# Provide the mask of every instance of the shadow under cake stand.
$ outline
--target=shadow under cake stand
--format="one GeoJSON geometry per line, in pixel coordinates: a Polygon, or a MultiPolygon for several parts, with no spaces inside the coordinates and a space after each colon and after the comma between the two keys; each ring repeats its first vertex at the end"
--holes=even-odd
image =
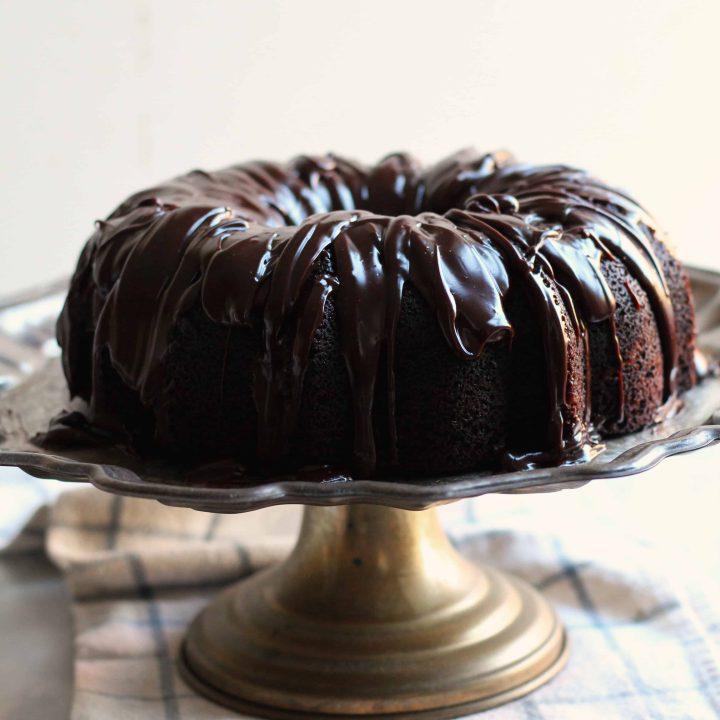
{"type": "MultiPolygon", "coordinates": [[[[567,658],[567,636],[554,610],[538,592],[523,581],[491,568],[469,563],[454,550],[440,526],[435,505],[492,492],[534,492],[576,487],[594,479],[623,477],[649,469],[670,455],[697,450],[720,441],[720,377],[710,376],[683,397],[684,407],[675,417],[654,428],[605,443],[605,450],[588,463],[500,474],[478,473],[416,481],[355,480],[341,474],[322,481],[287,477],[259,480],[234,471],[220,477],[199,479],[162,464],[139,461],[110,446],[57,454],[46,454],[27,440],[64,404],[65,385],[56,359],[0,398],[0,465],[16,465],[36,476],[88,481],[107,492],[154,498],[164,503],[212,512],[237,513],[277,504],[299,503],[306,506],[299,539],[287,561],[227,588],[200,613],[187,632],[181,655],[181,670],[188,683],[199,693],[223,705],[255,716],[273,718],[450,718],[489,708],[525,695],[557,674],[567,658]]],[[[715,356],[720,348],[720,275],[706,271],[690,270],[698,317],[700,349],[715,356]]]]}

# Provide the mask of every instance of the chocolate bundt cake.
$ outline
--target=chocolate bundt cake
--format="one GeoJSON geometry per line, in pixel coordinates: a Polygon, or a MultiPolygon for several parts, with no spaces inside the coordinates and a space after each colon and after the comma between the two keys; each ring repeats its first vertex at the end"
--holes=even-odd
{"type": "Polygon", "coordinates": [[[508,155],[464,151],[426,169],[407,154],[393,154],[369,168],[336,156],[300,157],[287,164],[251,162],[211,173],[196,171],[130,197],[98,227],[82,252],[57,329],[70,394],[85,401],[84,416],[92,430],[116,438],[140,453],[163,453],[186,463],[231,458],[262,473],[331,465],[361,476],[457,473],[480,468],[553,464],[583,459],[598,438],[632,432],[654,423],[676,405],[678,395],[694,384],[694,315],[687,277],[651,217],[629,196],[572,167],[519,165],[508,155]]]}

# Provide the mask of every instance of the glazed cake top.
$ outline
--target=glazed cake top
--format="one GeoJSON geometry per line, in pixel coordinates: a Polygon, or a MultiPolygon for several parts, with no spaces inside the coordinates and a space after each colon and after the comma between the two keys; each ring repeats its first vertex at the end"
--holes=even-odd
{"type": "Polygon", "coordinates": [[[250,162],[211,173],[198,170],[132,196],[98,226],[83,252],[57,330],[71,393],[92,401],[91,373],[85,359],[104,346],[121,378],[157,411],[158,433],[162,434],[163,387],[160,369],[176,320],[199,302],[209,318],[217,323],[258,326],[264,343],[255,378],[260,457],[271,457],[286,445],[297,412],[308,355],[328,297],[332,295],[340,322],[340,341],[353,393],[355,461],[360,472],[371,473],[376,462],[371,409],[379,372],[386,373],[390,446],[394,447],[394,343],[404,284],[411,283],[435,312],[440,331],[454,354],[471,360],[487,345],[513,336],[504,303],[511,284],[520,283],[530,299],[542,336],[547,369],[553,459],[557,462],[580,455],[588,441],[588,422],[569,421],[566,405],[570,335],[585,337],[587,324],[614,318],[615,301],[600,267],[604,258],[620,259],[647,294],[657,321],[664,357],[665,397],[670,401],[677,393],[678,350],[670,292],[652,241],[659,235],[653,220],[633,199],[580,171],[563,165],[533,166],[518,163],[506,153],[479,154],[466,149],[427,169],[406,153],[391,154],[370,168],[333,155],[297,158],[288,163],[250,162]],[[91,318],[86,311],[90,295],[95,297],[91,318]],[[329,252],[331,264],[319,262],[329,252]],[[88,353],[88,336],[95,348],[88,353]]]}

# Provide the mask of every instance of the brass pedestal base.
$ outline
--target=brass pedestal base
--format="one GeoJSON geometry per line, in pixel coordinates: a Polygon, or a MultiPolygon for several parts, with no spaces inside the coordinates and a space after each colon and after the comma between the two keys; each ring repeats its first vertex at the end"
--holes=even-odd
{"type": "Polygon", "coordinates": [[[184,677],[198,692],[226,706],[263,718],[345,718],[356,716],[399,718],[450,718],[498,705],[526,694],[556,675],[566,658],[565,633],[549,604],[528,584],[490,569],[473,566],[457,554],[444,535],[434,510],[414,512],[376,506],[352,505],[330,508],[306,507],[301,535],[295,550],[284,564],[258,574],[226,590],[195,619],[185,640],[182,659],[184,677]]]}

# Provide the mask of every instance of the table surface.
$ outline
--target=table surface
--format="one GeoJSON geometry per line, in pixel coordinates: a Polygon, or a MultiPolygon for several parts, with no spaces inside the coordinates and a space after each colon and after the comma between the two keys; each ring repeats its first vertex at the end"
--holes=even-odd
{"type": "Polygon", "coordinates": [[[71,701],[73,668],[72,625],[68,594],[59,571],[40,553],[0,557],[0,707],[0,720],[61,720],[68,717],[71,701]]]}

